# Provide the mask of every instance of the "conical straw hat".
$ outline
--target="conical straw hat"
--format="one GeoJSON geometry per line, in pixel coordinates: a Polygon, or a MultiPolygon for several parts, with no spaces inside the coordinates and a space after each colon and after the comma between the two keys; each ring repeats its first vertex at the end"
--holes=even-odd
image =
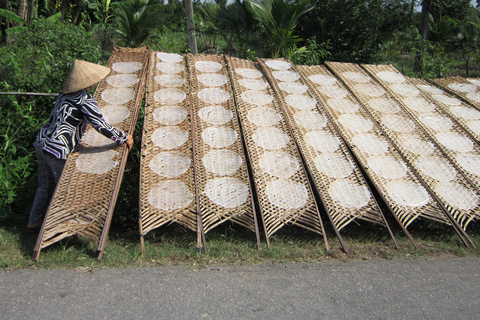
{"type": "Polygon", "coordinates": [[[84,89],[97,83],[107,76],[110,72],[110,68],[100,65],[80,60],[75,60],[72,68],[64,84],[62,91],[64,93],[70,93],[78,91],[84,89]]]}

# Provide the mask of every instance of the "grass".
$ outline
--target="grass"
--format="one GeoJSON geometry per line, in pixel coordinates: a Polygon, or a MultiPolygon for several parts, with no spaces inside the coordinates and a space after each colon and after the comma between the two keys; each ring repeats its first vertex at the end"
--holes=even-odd
{"type": "MultiPolygon", "coordinates": [[[[349,250],[348,254],[343,252],[338,241],[331,230],[326,230],[331,249],[326,251],[322,236],[291,226],[285,227],[271,238],[271,249],[267,248],[264,238],[258,251],[254,233],[232,224],[225,224],[207,234],[207,252],[199,252],[196,247],[196,234],[175,225],[160,228],[149,233],[145,238],[146,252],[143,258],[141,253],[138,233],[119,227],[112,227],[102,261],[96,261],[96,244],[77,238],[67,238],[42,250],[39,262],[35,263],[30,260],[37,235],[28,232],[18,226],[0,227],[0,267],[7,270],[24,269],[75,269],[86,272],[101,268],[138,267],[146,266],[155,267],[179,265],[197,268],[211,267],[221,265],[251,265],[269,262],[287,263],[292,262],[314,262],[330,260],[340,261],[405,258],[430,258],[442,256],[480,256],[480,248],[469,249],[464,247],[452,229],[446,226],[420,221],[409,229],[422,249],[416,250],[397,227],[394,231],[402,248],[396,250],[385,228],[365,223],[360,225],[353,224],[344,229],[341,233],[349,250]]],[[[475,242],[480,244],[480,226],[472,225],[470,233],[475,242]]]]}

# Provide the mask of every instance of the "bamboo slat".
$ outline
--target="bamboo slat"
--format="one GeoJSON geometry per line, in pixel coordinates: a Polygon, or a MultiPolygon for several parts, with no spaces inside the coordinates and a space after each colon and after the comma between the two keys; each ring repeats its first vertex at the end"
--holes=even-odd
{"type": "Polygon", "coordinates": [[[255,232],[259,243],[259,233],[254,209],[252,191],[242,142],[242,138],[235,109],[233,94],[223,56],[187,55],[188,63],[193,128],[193,149],[195,161],[196,185],[203,228],[206,233],[222,223],[230,220],[255,232]]]}
{"type": "Polygon", "coordinates": [[[326,247],[329,248],[321,218],[300,155],[281,110],[279,98],[265,79],[258,66],[253,62],[236,58],[226,57],[235,93],[235,99],[249,159],[251,166],[268,245],[270,246],[270,237],[281,228],[288,224],[293,224],[323,235],[326,247]]]}
{"type": "MultiPolygon", "coordinates": [[[[366,181],[341,136],[325,111],[322,103],[318,103],[311,84],[304,79],[302,66],[294,67],[289,60],[281,59],[269,60],[259,59],[260,65],[275,92],[279,97],[279,104],[305,161],[306,167],[312,178],[315,188],[343,245],[339,231],[353,221],[362,220],[388,227],[384,217],[366,181]],[[288,75],[299,79],[295,81],[283,81],[277,79],[284,77],[288,75]]],[[[358,126],[357,120],[353,119],[352,126],[358,126]]]]}
{"type": "Polygon", "coordinates": [[[440,203],[447,218],[453,225],[463,240],[472,243],[464,231],[463,231],[469,223],[478,217],[479,204],[476,192],[472,191],[472,186],[465,178],[449,161],[441,151],[436,142],[429,137],[424,130],[415,123],[396,100],[376,81],[367,74],[360,66],[352,64],[333,63],[329,62],[327,66],[342,80],[364,106],[366,110],[373,120],[379,123],[383,132],[388,137],[418,175],[431,196],[440,203]],[[449,172],[440,170],[434,165],[424,164],[429,159],[434,159],[449,164],[449,172]],[[452,189],[449,193],[448,186],[452,189]]]}
{"type": "MultiPolygon", "coordinates": [[[[74,153],[70,154],[40,231],[34,251],[34,260],[37,260],[42,249],[64,238],[74,235],[99,243],[98,252],[98,260],[102,257],[111,218],[122,178],[128,152],[125,146],[118,147],[106,138],[96,136],[95,130],[89,126],[82,141],[74,153]]],[[[115,48],[108,62],[108,66],[112,68],[110,75],[99,83],[94,95],[102,112],[119,122],[113,124],[118,128],[132,134],[134,130],[140,105],[143,99],[145,71],[148,63],[148,50],[144,48],[133,49],[121,48],[115,48]]]]}
{"type": "Polygon", "coordinates": [[[425,106],[428,107],[433,103],[441,109],[453,119],[475,140],[477,144],[480,144],[480,111],[473,106],[457,99],[441,89],[431,85],[428,81],[416,78],[408,78],[409,82],[415,85],[417,89],[421,90],[425,96],[429,98],[430,103],[425,106]]]}
{"type": "Polygon", "coordinates": [[[183,55],[151,51],[150,56],[150,61],[147,80],[147,88],[141,156],[140,179],[140,231],[143,251],[143,236],[152,230],[168,223],[176,223],[193,231],[197,231],[196,199],[195,192],[191,136],[191,129],[186,61],[183,55]]]}

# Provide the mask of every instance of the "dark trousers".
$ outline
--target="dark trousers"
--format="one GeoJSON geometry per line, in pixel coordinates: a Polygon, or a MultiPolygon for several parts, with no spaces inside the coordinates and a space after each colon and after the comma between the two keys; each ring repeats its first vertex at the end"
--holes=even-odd
{"type": "Polygon", "coordinates": [[[36,155],[38,166],[38,185],[31,211],[29,217],[28,224],[36,224],[41,223],[44,218],[52,197],[54,191],[66,162],[66,160],[56,158],[56,157],[45,152],[38,146],[36,150],[36,155]]]}

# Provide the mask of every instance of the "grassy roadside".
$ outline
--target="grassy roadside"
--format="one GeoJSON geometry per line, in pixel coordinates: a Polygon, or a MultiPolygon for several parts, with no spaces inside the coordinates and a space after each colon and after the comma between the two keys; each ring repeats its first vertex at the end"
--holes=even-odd
{"type": "MultiPolygon", "coordinates": [[[[101,268],[138,267],[143,266],[161,267],[172,265],[180,265],[197,268],[202,268],[221,264],[238,265],[249,265],[268,262],[315,262],[329,260],[347,261],[355,259],[369,260],[373,259],[416,258],[431,258],[443,256],[480,256],[480,248],[469,249],[464,247],[451,228],[425,223],[411,228],[410,231],[422,249],[416,250],[405,236],[398,230],[394,230],[401,247],[399,250],[395,248],[385,229],[367,224],[350,226],[341,232],[345,242],[350,251],[348,255],[343,252],[338,241],[331,231],[326,230],[331,249],[327,252],[321,236],[293,227],[287,227],[281,230],[271,238],[272,248],[268,249],[263,238],[261,250],[257,250],[255,235],[251,232],[230,224],[219,227],[207,234],[208,253],[199,253],[196,248],[196,234],[174,225],[161,228],[149,233],[146,238],[146,253],[144,259],[141,254],[138,232],[112,228],[103,259],[99,262],[95,258],[96,245],[90,242],[74,238],[65,239],[43,250],[39,262],[34,263],[30,259],[37,235],[25,231],[17,227],[0,227],[0,267],[6,270],[25,269],[56,269],[60,268],[73,269],[86,272],[101,268]]],[[[469,232],[476,243],[480,244],[480,226],[474,225],[469,232]]]]}

